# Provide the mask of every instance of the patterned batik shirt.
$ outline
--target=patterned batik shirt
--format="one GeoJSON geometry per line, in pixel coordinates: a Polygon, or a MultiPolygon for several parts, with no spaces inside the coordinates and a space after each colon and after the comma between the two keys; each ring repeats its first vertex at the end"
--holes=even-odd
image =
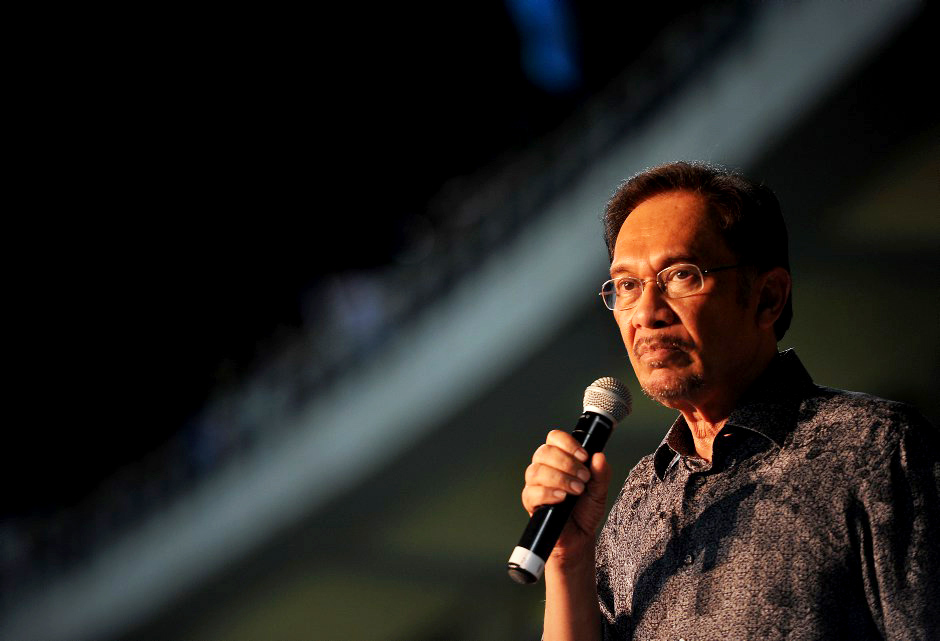
{"type": "Polygon", "coordinates": [[[940,639],[940,441],[937,430],[911,407],[866,395],[815,386],[793,351],[780,353],[740,403],[714,441],[712,463],[697,457],[688,426],[680,415],[654,454],[644,457],[630,473],[600,535],[597,550],[597,576],[604,639],[677,640],[940,639]]]}

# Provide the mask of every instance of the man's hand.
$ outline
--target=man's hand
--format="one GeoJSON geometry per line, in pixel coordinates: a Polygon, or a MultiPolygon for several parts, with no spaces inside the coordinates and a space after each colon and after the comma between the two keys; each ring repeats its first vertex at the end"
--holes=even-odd
{"type": "Polygon", "coordinates": [[[594,535],[605,513],[607,490],[610,478],[610,471],[603,453],[597,453],[589,463],[588,454],[569,433],[554,429],[548,435],[545,443],[538,448],[525,472],[525,486],[522,492],[523,506],[531,516],[536,508],[542,505],[561,503],[567,493],[581,496],[557,542],[548,561],[564,565],[570,562],[581,562],[587,553],[593,558],[594,535]]]}

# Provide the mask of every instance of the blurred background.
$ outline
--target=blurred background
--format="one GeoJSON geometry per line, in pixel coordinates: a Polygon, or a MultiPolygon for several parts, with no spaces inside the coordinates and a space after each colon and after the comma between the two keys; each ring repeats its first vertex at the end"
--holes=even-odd
{"type": "Polygon", "coordinates": [[[486,640],[540,638],[542,586],[520,587],[508,579],[504,565],[527,520],[519,501],[524,466],[548,429],[574,425],[585,386],[602,375],[619,376],[634,390],[634,410],[607,446],[616,485],[658,442],[675,416],[640,395],[613,320],[595,295],[608,270],[599,216],[620,181],[648,166],[675,159],[707,159],[740,168],[775,188],[790,226],[796,317],[781,347],[794,347],[818,383],[907,401],[940,425],[940,120],[929,90],[938,33],[936,4],[915,1],[591,3],[564,0],[457,1],[426,7],[366,3],[295,11],[272,8],[169,9],[82,17],[84,32],[59,15],[53,28],[71,32],[68,47],[31,53],[39,69],[19,98],[29,113],[14,178],[25,197],[7,236],[11,384],[3,453],[4,499],[0,523],[0,639],[239,639],[486,640]]]}

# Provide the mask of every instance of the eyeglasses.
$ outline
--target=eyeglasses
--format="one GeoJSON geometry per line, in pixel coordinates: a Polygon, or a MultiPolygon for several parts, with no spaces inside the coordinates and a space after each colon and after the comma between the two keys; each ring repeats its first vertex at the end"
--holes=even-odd
{"type": "Polygon", "coordinates": [[[629,309],[637,304],[648,282],[655,281],[660,290],[667,298],[674,299],[690,296],[704,290],[704,274],[730,269],[740,266],[733,265],[704,269],[692,264],[677,264],[668,267],[659,272],[654,279],[642,279],[626,276],[609,280],[604,283],[599,293],[606,307],[612,311],[629,309]]]}

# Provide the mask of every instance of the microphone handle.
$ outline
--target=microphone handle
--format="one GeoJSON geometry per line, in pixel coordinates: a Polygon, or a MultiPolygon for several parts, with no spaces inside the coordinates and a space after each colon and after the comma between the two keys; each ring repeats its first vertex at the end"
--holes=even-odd
{"type": "MultiPolygon", "coordinates": [[[[508,563],[508,573],[513,580],[521,584],[535,583],[542,575],[545,564],[574,507],[579,495],[568,494],[561,503],[541,506],[536,509],[511,556],[508,563]]],[[[585,411],[581,416],[572,434],[582,447],[588,452],[589,458],[595,453],[602,451],[613,429],[613,422],[605,416],[593,412],[585,411]]]]}

